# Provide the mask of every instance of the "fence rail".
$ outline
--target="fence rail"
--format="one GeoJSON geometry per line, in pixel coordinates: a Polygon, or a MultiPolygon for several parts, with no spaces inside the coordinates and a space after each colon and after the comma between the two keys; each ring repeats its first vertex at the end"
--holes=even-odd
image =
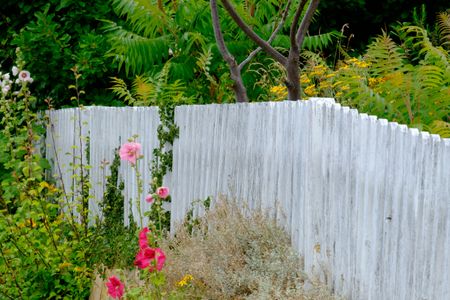
{"type": "MultiPolygon", "coordinates": [[[[193,106],[176,107],[175,119],[180,129],[180,137],[174,143],[173,172],[165,178],[172,191],[172,227],[182,221],[193,201],[223,195],[245,202],[249,208],[268,210],[290,234],[293,245],[304,258],[306,271],[317,275],[338,293],[350,299],[450,299],[450,140],[360,113],[355,110],[322,100],[310,101],[193,106]]],[[[95,107],[83,112],[87,121],[86,133],[90,132],[91,174],[95,174],[93,181],[103,178],[98,170],[101,159],[111,160],[113,148],[132,135],[139,134],[148,162],[151,158],[151,151],[156,145],[157,110],[153,108],[101,108],[95,107]]],[[[77,110],[52,111],[51,120],[60,119],[54,130],[59,139],[56,148],[69,149],[74,138],[72,124],[77,110]]],[[[126,199],[134,197],[133,178],[128,167],[124,164],[121,170],[124,174],[126,199]]],[[[97,197],[101,197],[101,183],[93,193],[97,197]]],[[[200,205],[194,211],[195,216],[203,213],[200,205]]],[[[152,178],[146,172],[145,179],[152,178]]]]}

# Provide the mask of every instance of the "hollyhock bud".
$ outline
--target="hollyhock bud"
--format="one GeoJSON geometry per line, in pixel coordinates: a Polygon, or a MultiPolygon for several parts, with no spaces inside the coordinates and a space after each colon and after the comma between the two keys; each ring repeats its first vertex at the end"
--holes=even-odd
{"type": "Polygon", "coordinates": [[[148,194],[145,198],[145,201],[148,203],[152,203],[154,201],[153,196],[152,194],[148,194]]]}
{"type": "Polygon", "coordinates": [[[139,245],[140,249],[143,249],[148,247],[148,242],[147,233],[151,232],[150,231],[147,227],[145,227],[140,231],[139,236],[139,245]]]}
{"type": "Polygon", "coordinates": [[[19,69],[15,66],[12,67],[12,72],[13,76],[17,76],[18,72],[19,74],[19,69]]]}

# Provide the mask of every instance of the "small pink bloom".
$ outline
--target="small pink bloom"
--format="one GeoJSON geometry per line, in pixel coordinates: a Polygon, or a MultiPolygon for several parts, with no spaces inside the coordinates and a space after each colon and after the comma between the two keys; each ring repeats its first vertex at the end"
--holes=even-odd
{"type": "Polygon", "coordinates": [[[147,247],[148,248],[139,249],[141,250],[137,253],[134,264],[139,268],[142,269],[144,269],[148,267],[153,259],[154,259],[156,254],[155,249],[154,249],[147,247]]]}
{"type": "Polygon", "coordinates": [[[152,194],[148,194],[145,198],[145,201],[148,203],[152,203],[154,199],[153,200],[153,195],[152,194]]]}
{"type": "Polygon", "coordinates": [[[156,192],[159,197],[163,199],[167,198],[169,195],[169,188],[167,187],[159,187],[156,192]]]}
{"type": "Polygon", "coordinates": [[[151,231],[146,227],[145,227],[140,231],[139,236],[139,245],[140,249],[143,249],[148,247],[148,244],[147,233],[151,231]]]}
{"type": "Polygon", "coordinates": [[[120,159],[128,161],[135,165],[137,158],[138,158],[140,154],[139,153],[141,149],[141,144],[134,142],[129,142],[122,145],[122,146],[119,151],[120,159]]]}
{"type": "Polygon", "coordinates": [[[106,284],[108,291],[109,296],[110,296],[115,299],[119,299],[123,296],[124,292],[124,284],[115,276],[111,276],[106,284]]]}
{"type": "Polygon", "coordinates": [[[20,71],[18,77],[19,81],[25,82],[29,82],[32,83],[33,81],[33,79],[31,77],[29,72],[25,70],[21,70],[23,71],[20,71]]]}

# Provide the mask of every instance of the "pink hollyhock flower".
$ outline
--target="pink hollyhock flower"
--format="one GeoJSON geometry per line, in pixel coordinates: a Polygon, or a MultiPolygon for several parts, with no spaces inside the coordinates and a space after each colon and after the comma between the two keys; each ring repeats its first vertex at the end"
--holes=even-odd
{"type": "Polygon", "coordinates": [[[109,296],[110,296],[115,299],[119,299],[123,296],[124,292],[124,284],[115,276],[111,276],[106,284],[108,291],[109,296]]]}
{"type": "Polygon", "coordinates": [[[121,159],[124,160],[131,162],[133,164],[135,164],[137,159],[138,158],[140,154],[139,153],[141,149],[141,144],[134,142],[128,142],[121,146],[119,153],[121,159]]]}
{"type": "Polygon", "coordinates": [[[29,72],[25,70],[21,70],[23,71],[20,71],[18,77],[19,81],[32,83],[33,81],[33,79],[31,77],[29,72]]]}
{"type": "MultiPolygon", "coordinates": [[[[161,271],[165,263],[166,257],[164,252],[160,248],[156,248],[155,251],[156,269],[159,271],[161,271]]],[[[154,265],[150,265],[149,270],[151,272],[155,271],[155,267],[154,265]]]]}
{"type": "Polygon", "coordinates": [[[156,253],[155,249],[147,247],[148,248],[139,249],[141,250],[137,253],[134,264],[139,268],[142,269],[144,269],[148,267],[153,259],[155,258],[156,254],[156,253]]]}
{"type": "Polygon", "coordinates": [[[152,203],[154,199],[153,200],[153,195],[152,194],[148,194],[145,198],[145,201],[148,203],[152,203]]]}
{"type": "Polygon", "coordinates": [[[167,187],[159,187],[156,192],[159,197],[163,199],[167,198],[169,195],[169,188],[167,187]]]}
{"type": "Polygon", "coordinates": [[[147,233],[151,231],[146,227],[145,227],[140,231],[139,236],[139,245],[140,249],[143,249],[148,247],[148,244],[147,233]]]}

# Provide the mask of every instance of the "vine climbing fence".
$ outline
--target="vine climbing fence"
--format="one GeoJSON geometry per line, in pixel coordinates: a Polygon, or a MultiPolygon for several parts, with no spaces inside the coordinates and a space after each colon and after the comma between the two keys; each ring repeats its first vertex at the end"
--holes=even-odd
{"type": "MultiPolygon", "coordinates": [[[[183,220],[193,203],[211,197],[215,199],[222,195],[240,202],[250,209],[262,209],[275,218],[291,236],[292,244],[304,259],[306,272],[317,276],[324,281],[338,294],[351,299],[450,299],[450,161],[450,140],[370,116],[336,104],[330,99],[314,99],[309,101],[214,105],[177,106],[174,117],[180,133],[173,146],[173,171],[166,175],[165,182],[172,190],[171,223],[173,228],[183,220]]],[[[52,126],[47,129],[47,156],[54,162],[53,173],[62,178],[66,189],[71,189],[73,162],[85,152],[91,179],[91,211],[99,214],[97,201],[101,200],[107,168],[101,168],[103,162],[112,160],[115,148],[135,134],[142,145],[144,158],[141,168],[146,189],[151,178],[148,165],[152,158],[152,149],[157,147],[156,130],[159,122],[157,108],[118,108],[90,107],[83,110],[69,109],[48,112],[52,126]]],[[[135,178],[129,165],[123,164],[120,171],[125,184],[125,200],[136,197],[135,178]]],[[[124,216],[136,212],[132,204],[125,203],[124,216]]],[[[203,213],[202,205],[194,205],[194,217],[203,213]]],[[[142,209],[149,205],[142,199],[142,209]]]]}

